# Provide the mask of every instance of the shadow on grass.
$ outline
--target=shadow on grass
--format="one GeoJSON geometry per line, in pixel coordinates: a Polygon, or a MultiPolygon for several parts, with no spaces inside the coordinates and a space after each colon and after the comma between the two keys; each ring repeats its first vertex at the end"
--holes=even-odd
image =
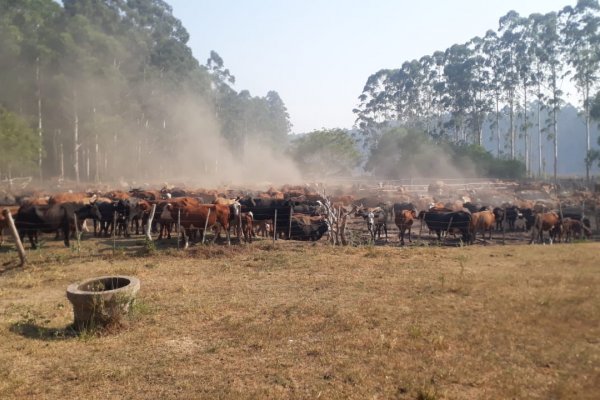
{"type": "Polygon", "coordinates": [[[50,328],[42,326],[32,322],[19,322],[11,325],[10,331],[26,338],[47,341],[57,341],[66,340],[78,337],[78,333],[71,324],[63,328],[50,328]]]}

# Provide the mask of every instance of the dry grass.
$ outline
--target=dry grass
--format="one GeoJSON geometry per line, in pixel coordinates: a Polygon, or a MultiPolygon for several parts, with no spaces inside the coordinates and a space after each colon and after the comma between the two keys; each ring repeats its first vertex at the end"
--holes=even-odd
{"type": "MultiPolygon", "coordinates": [[[[301,243],[258,243],[248,246],[195,248],[185,253],[167,249],[152,250],[153,256],[144,256],[144,243],[112,255],[107,243],[89,241],[79,254],[50,242],[43,250],[28,254],[32,264],[25,269],[8,269],[0,277],[0,399],[126,398],[147,399],[191,398],[195,399],[330,398],[469,399],[496,398],[559,399],[564,398],[597,399],[600,382],[600,243],[543,246],[505,246],[454,248],[425,247],[399,248],[361,247],[339,248],[301,243]],[[64,293],[68,283],[103,274],[131,274],[140,278],[142,287],[130,327],[113,335],[75,335],[68,329],[73,313],[64,293]]],[[[15,253],[0,253],[1,261],[15,258],[15,253]]]]}

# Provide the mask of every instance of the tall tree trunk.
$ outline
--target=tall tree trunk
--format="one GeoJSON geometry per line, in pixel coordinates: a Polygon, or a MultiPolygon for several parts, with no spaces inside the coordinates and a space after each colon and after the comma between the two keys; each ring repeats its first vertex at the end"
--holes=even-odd
{"type": "Polygon", "coordinates": [[[42,164],[43,148],[43,135],[42,112],[41,85],[40,70],[40,60],[38,56],[36,59],[36,88],[38,123],[38,134],[39,138],[38,153],[38,167],[39,177],[41,181],[43,178],[42,164]]]}
{"type": "Polygon", "coordinates": [[[537,112],[538,122],[537,120],[538,128],[538,177],[540,178],[542,177],[543,169],[542,157],[543,153],[542,131],[541,124],[541,87],[538,81],[538,95],[537,112]]]}
{"type": "Polygon", "coordinates": [[[500,156],[500,133],[499,124],[500,120],[499,105],[499,97],[497,92],[496,95],[496,135],[497,155],[498,159],[500,156]]]}
{"type": "Polygon", "coordinates": [[[515,97],[511,94],[510,93],[511,98],[510,103],[510,107],[509,111],[510,115],[510,144],[511,160],[515,160],[515,134],[514,113],[514,101],[513,97],[515,97]]]}
{"type": "Polygon", "coordinates": [[[557,181],[558,158],[558,135],[557,112],[557,108],[558,107],[554,106],[553,111],[553,119],[554,141],[553,140],[554,147],[554,182],[556,185],[557,181]]]}
{"type": "Polygon", "coordinates": [[[100,180],[100,173],[99,175],[100,169],[99,148],[98,138],[98,134],[96,132],[95,137],[95,142],[94,146],[95,150],[95,154],[94,158],[95,164],[95,169],[94,167],[95,172],[94,179],[95,183],[98,183],[100,180]]]}
{"type": "Polygon", "coordinates": [[[73,93],[74,121],[74,133],[73,156],[73,163],[75,179],[77,184],[81,183],[80,182],[79,165],[79,121],[77,107],[77,95],[75,90],[73,93]]]}
{"type": "Polygon", "coordinates": [[[528,138],[529,136],[528,131],[527,98],[527,87],[528,86],[524,85],[524,131],[525,159],[526,173],[529,177],[530,170],[529,159],[530,161],[529,152],[529,147],[528,138]]]}
{"type": "Polygon", "coordinates": [[[590,179],[590,164],[587,160],[591,150],[590,135],[590,121],[589,98],[589,85],[586,84],[584,91],[584,109],[586,129],[586,156],[585,160],[586,168],[586,181],[589,185],[590,179]]]}
{"type": "Polygon", "coordinates": [[[64,179],[65,175],[64,166],[64,154],[63,145],[64,144],[60,143],[59,152],[60,152],[59,156],[60,160],[60,178],[63,179],[64,179]]]}
{"type": "Polygon", "coordinates": [[[89,147],[86,147],[85,151],[86,165],[86,178],[87,182],[90,182],[90,151],[89,147]]]}

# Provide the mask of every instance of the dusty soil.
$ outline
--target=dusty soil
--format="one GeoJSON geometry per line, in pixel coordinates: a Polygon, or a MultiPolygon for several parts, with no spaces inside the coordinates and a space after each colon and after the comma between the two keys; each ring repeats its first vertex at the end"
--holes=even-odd
{"type": "Polygon", "coordinates": [[[535,399],[570,398],[596,399],[600,385],[600,243],[591,242],[542,246],[507,245],[455,247],[430,245],[429,240],[400,249],[397,242],[388,245],[333,248],[321,241],[315,244],[279,241],[274,247],[269,240],[242,246],[196,246],[187,251],[177,251],[173,243],[148,248],[140,238],[118,241],[115,251],[109,239],[84,240],[80,250],[62,248],[60,242],[46,241],[41,250],[28,251],[29,267],[14,268],[15,254],[6,243],[0,251],[0,399],[128,398],[145,399],[368,398],[439,399],[520,398],[535,399]],[[136,275],[143,284],[129,323],[120,330],[103,334],[92,332],[74,333],[69,326],[73,322],[72,309],[64,293],[69,283],[104,274],[136,275]]]}

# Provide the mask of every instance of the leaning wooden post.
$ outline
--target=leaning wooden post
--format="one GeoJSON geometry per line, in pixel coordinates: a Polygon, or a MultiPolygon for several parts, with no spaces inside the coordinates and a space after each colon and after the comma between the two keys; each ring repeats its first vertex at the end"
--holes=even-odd
{"type": "Polygon", "coordinates": [[[207,232],[209,217],[210,219],[211,210],[209,207],[208,210],[207,216],[205,222],[205,224],[202,236],[202,244],[206,243],[205,242],[206,230],[207,232]]]}
{"type": "Polygon", "coordinates": [[[291,240],[292,221],[293,213],[293,206],[290,206],[289,224],[288,233],[288,240],[291,240]]]}
{"type": "Polygon", "coordinates": [[[275,244],[276,237],[277,231],[277,214],[278,210],[276,208],[274,214],[274,218],[273,231],[274,229],[273,238],[273,244],[275,244]]]}
{"type": "Polygon", "coordinates": [[[17,230],[11,215],[10,210],[4,209],[2,213],[4,217],[7,221],[9,226],[11,235],[12,235],[16,245],[19,256],[21,261],[20,266],[24,266],[26,263],[26,256],[24,248],[17,230]]]}
{"type": "Polygon", "coordinates": [[[156,204],[152,204],[151,212],[147,221],[146,232],[146,238],[148,241],[152,241],[151,230],[153,219],[155,215],[156,208],[156,204]]]}

